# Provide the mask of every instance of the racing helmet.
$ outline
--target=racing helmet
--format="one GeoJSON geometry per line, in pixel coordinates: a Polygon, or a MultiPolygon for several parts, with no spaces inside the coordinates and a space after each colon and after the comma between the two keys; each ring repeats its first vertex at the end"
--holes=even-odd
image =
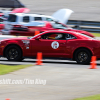
{"type": "Polygon", "coordinates": [[[60,39],[64,36],[61,34],[56,34],[58,35],[54,38],[56,39],[60,39]]]}

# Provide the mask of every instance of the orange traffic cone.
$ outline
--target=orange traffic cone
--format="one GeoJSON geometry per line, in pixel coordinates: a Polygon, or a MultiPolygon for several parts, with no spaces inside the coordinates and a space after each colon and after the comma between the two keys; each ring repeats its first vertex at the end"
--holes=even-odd
{"type": "Polygon", "coordinates": [[[37,54],[37,60],[36,65],[43,65],[42,62],[42,54],[43,53],[39,52],[37,54]]]}
{"type": "Polygon", "coordinates": [[[40,32],[39,31],[35,31],[35,35],[38,35],[40,32]]]}
{"type": "Polygon", "coordinates": [[[88,69],[97,69],[96,64],[96,56],[92,56],[91,61],[91,67],[88,69]]]}

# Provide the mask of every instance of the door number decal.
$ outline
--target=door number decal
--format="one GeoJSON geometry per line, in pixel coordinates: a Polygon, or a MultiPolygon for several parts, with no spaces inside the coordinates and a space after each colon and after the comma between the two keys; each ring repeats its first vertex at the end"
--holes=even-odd
{"type": "Polygon", "coordinates": [[[55,41],[51,43],[51,46],[53,49],[57,49],[59,47],[59,43],[56,41],[55,41]]]}

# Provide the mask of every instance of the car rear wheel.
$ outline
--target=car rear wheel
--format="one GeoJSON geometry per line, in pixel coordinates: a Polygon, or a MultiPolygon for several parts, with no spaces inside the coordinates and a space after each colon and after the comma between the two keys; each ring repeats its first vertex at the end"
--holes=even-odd
{"type": "Polygon", "coordinates": [[[20,48],[16,46],[10,46],[6,48],[5,54],[8,60],[11,61],[20,61],[22,58],[22,53],[20,48]]]}
{"type": "Polygon", "coordinates": [[[80,49],[76,51],[75,55],[75,59],[77,63],[82,64],[89,64],[91,60],[91,53],[86,49],[80,49]]]}

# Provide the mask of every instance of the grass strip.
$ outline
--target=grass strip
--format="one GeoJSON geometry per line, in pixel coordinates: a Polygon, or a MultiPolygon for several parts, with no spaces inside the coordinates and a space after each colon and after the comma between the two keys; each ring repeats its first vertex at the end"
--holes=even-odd
{"type": "Polygon", "coordinates": [[[0,75],[3,75],[11,72],[16,71],[20,69],[27,68],[25,67],[33,66],[31,64],[25,65],[6,65],[0,64],[0,75]]]}
{"type": "Polygon", "coordinates": [[[100,94],[96,95],[86,97],[73,99],[74,100],[100,100],[100,94]]]}
{"type": "Polygon", "coordinates": [[[100,33],[90,33],[92,34],[96,37],[100,37],[100,33]]]}

